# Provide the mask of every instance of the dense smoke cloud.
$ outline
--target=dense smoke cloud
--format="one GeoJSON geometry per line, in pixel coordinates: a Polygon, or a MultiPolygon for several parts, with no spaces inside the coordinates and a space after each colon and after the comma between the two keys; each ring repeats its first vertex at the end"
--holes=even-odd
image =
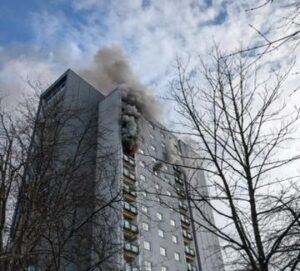
{"type": "Polygon", "coordinates": [[[99,49],[94,58],[94,61],[89,68],[80,72],[81,76],[93,85],[103,93],[108,94],[116,88],[122,89],[122,136],[123,146],[126,152],[131,153],[135,152],[137,148],[137,142],[140,130],[140,123],[141,117],[143,117],[150,121],[154,119],[154,115],[157,111],[155,104],[154,98],[144,86],[139,81],[135,76],[130,66],[121,49],[117,47],[99,49]]]}
{"type": "Polygon", "coordinates": [[[166,161],[167,161],[172,164],[176,164],[180,163],[181,159],[180,158],[180,154],[178,152],[177,148],[175,146],[176,143],[172,142],[172,139],[171,142],[170,140],[166,146],[167,151],[166,152],[166,161]]]}
{"type": "Polygon", "coordinates": [[[94,61],[87,69],[80,72],[80,73],[86,80],[92,84],[98,89],[105,94],[107,94],[120,85],[125,84],[131,87],[136,88],[140,88],[140,85],[138,81],[135,77],[121,49],[117,47],[106,47],[98,50],[94,57],[94,61]]]}

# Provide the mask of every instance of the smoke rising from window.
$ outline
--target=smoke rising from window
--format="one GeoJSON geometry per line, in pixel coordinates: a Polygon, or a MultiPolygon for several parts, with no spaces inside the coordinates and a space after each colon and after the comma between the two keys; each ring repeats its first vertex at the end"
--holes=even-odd
{"type": "Polygon", "coordinates": [[[104,94],[108,94],[113,90],[117,88],[122,90],[122,116],[121,120],[122,124],[122,140],[124,150],[128,153],[134,153],[137,149],[137,141],[141,127],[141,117],[142,117],[150,121],[156,118],[157,111],[156,103],[154,98],[144,85],[142,85],[134,74],[127,60],[122,51],[119,47],[106,47],[98,50],[94,57],[93,63],[86,69],[81,71],[80,75],[84,78],[104,94]]]}

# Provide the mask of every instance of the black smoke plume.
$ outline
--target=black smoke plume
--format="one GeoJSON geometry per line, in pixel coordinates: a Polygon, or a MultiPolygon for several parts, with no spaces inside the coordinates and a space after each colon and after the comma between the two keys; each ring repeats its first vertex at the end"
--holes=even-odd
{"type": "Polygon", "coordinates": [[[139,81],[135,76],[130,66],[121,49],[117,47],[99,49],[94,58],[94,61],[89,68],[80,72],[81,75],[89,82],[102,92],[106,94],[117,88],[122,89],[122,114],[121,118],[122,134],[122,142],[124,151],[130,154],[135,153],[138,147],[138,139],[141,127],[141,119],[142,117],[150,121],[156,118],[154,115],[157,111],[155,99],[143,85],[139,81]]]}

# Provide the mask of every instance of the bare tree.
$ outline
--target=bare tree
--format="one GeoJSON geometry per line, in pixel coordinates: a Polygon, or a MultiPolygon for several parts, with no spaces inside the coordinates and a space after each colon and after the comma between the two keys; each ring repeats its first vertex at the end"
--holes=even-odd
{"type": "Polygon", "coordinates": [[[173,132],[183,135],[187,135],[192,138],[198,153],[188,157],[181,156],[189,163],[177,165],[183,168],[206,172],[208,184],[206,188],[191,182],[187,178],[188,194],[192,207],[197,214],[194,219],[200,230],[209,231],[222,240],[223,250],[229,270],[251,270],[255,271],[288,270],[300,270],[300,240],[299,177],[293,172],[300,157],[293,149],[296,139],[296,131],[299,121],[299,108],[286,105],[287,93],[283,87],[290,71],[269,77],[261,75],[262,70],[257,61],[256,65],[248,65],[247,60],[240,55],[229,58],[217,51],[210,64],[202,62],[190,72],[189,65],[177,60],[177,78],[172,83],[171,98],[175,103],[181,130],[173,132]],[[218,223],[214,224],[212,218],[204,210],[205,204],[213,209],[218,223]]]}
{"type": "Polygon", "coordinates": [[[295,1],[293,0],[289,1],[267,0],[261,0],[255,5],[245,10],[245,12],[250,13],[254,13],[260,11],[264,11],[264,9],[268,7],[273,6],[282,11],[283,16],[278,16],[277,20],[274,21],[269,30],[266,33],[261,29],[254,25],[256,24],[249,23],[249,27],[253,30],[258,34],[259,40],[255,41],[255,45],[251,44],[247,47],[240,50],[236,50],[228,55],[231,56],[242,53],[253,53],[259,57],[277,50],[284,45],[287,44],[292,51],[293,51],[298,47],[300,38],[300,5],[299,1],[295,1]]]}
{"type": "Polygon", "coordinates": [[[100,182],[115,179],[118,172],[116,168],[105,169],[103,165],[101,174],[107,176],[105,180],[100,176],[96,179],[95,167],[100,166],[102,161],[116,165],[116,158],[114,153],[99,156],[96,151],[98,143],[104,135],[111,133],[104,127],[99,128],[96,116],[78,107],[72,105],[68,107],[63,103],[63,99],[53,99],[51,103],[38,105],[39,97],[27,97],[23,105],[19,107],[18,117],[4,112],[1,115],[1,209],[1,235],[0,270],[25,270],[32,265],[44,270],[64,270],[73,266],[85,270],[102,270],[101,266],[123,249],[122,245],[112,241],[112,234],[108,231],[93,232],[96,227],[101,228],[103,220],[108,224],[108,210],[121,200],[121,191],[113,189],[105,197],[100,193],[95,193],[95,187],[100,182]],[[13,223],[7,222],[16,207],[13,223]],[[8,230],[12,230],[12,235],[8,239],[8,230]],[[91,259],[93,253],[95,260],[91,259]]]}
{"type": "MultiPolygon", "coordinates": [[[[1,184],[0,203],[1,208],[0,209],[0,255],[1,259],[0,264],[0,269],[5,271],[3,258],[7,257],[7,247],[9,239],[9,233],[12,222],[12,217],[19,189],[26,164],[27,152],[31,136],[30,134],[32,130],[32,122],[24,116],[21,122],[18,118],[17,114],[13,114],[9,109],[4,106],[5,100],[1,100],[0,107],[0,134],[0,157],[1,161],[0,166],[1,176],[0,180],[1,184]]],[[[28,111],[27,117],[32,113],[28,111]]],[[[29,104],[30,99],[26,100],[29,104]]],[[[33,110],[36,108],[32,107],[30,108],[33,110]]]]}

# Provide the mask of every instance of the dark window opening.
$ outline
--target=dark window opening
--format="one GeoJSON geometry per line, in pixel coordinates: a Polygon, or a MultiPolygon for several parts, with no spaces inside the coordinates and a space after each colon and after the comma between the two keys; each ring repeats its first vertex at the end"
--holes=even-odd
{"type": "Polygon", "coordinates": [[[53,86],[50,90],[46,92],[43,98],[48,102],[50,100],[59,93],[63,93],[61,92],[65,89],[66,81],[67,76],[64,76],[60,81],[53,86]]]}

